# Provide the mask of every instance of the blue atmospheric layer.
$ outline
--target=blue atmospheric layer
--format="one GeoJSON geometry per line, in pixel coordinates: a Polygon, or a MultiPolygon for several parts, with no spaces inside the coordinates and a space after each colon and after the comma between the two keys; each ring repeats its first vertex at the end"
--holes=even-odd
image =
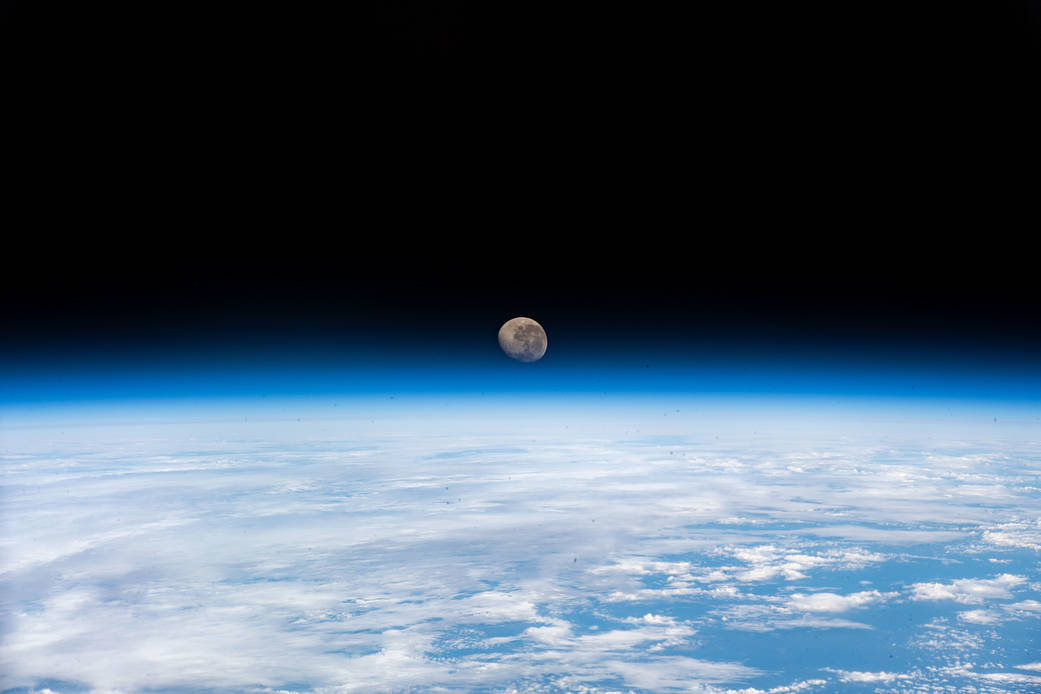
{"type": "Polygon", "coordinates": [[[863,355],[821,352],[787,353],[737,351],[687,355],[648,350],[611,355],[560,353],[551,342],[546,358],[531,364],[514,362],[500,353],[450,354],[285,354],[244,351],[235,354],[103,356],[90,359],[10,360],[0,366],[0,403],[179,397],[314,395],[330,394],[545,393],[625,394],[631,393],[864,395],[1016,400],[1041,400],[1041,365],[1020,358],[1002,359],[993,355],[895,354],[863,355]]]}

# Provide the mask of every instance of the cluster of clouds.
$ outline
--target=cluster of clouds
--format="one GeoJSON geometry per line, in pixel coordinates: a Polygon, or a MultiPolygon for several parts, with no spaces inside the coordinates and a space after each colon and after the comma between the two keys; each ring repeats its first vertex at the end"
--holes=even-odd
{"type": "Polygon", "coordinates": [[[1002,548],[1023,549],[1041,551],[1041,517],[1031,521],[1019,520],[998,524],[983,531],[981,540],[986,544],[1002,548]]]}
{"type": "Polygon", "coordinates": [[[867,551],[859,547],[829,548],[818,550],[787,548],[774,544],[751,544],[747,545],[725,545],[714,548],[707,553],[710,558],[723,557],[731,559],[736,563],[697,565],[689,561],[669,562],[647,557],[635,556],[619,558],[611,563],[593,568],[589,572],[603,576],[618,575],[632,577],[644,577],[659,574],[664,578],[664,586],[659,588],[640,587],[633,590],[616,590],[607,596],[607,601],[644,601],[685,596],[706,596],[720,598],[746,598],[750,596],[740,587],[761,584],[776,580],[795,581],[806,578],[815,569],[854,571],[872,563],[880,563],[886,560],[886,555],[867,551]]]}
{"type": "Polygon", "coordinates": [[[836,441],[671,441],[453,432],[359,434],[315,425],[291,436],[271,423],[206,430],[183,426],[115,427],[102,438],[61,438],[46,430],[15,432],[19,448],[3,456],[4,533],[0,537],[0,688],[30,687],[105,692],[221,690],[342,694],[442,687],[445,691],[789,693],[825,690],[839,682],[895,686],[961,678],[994,687],[1031,684],[1041,666],[1030,662],[1001,669],[948,664],[906,672],[869,671],[824,661],[789,677],[738,646],[727,655],[704,656],[703,645],[720,632],[751,638],[773,630],[847,629],[863,635],[879,629],[871,615],[903,605],[931,605],[950,614],[916,631],[915,646],[928,655],[978,652],[985,642],[978,630],[1041,617],[1041,590],[1026,577],[1018,552],[1038,550],[1041,510],[1032,491],[1016,492],[1001,473],[1007,454],[925,454],[920,446],[836,441]],[[959,543],[1007,564],[966,564],[963,577],[894,574],[884,585],[877,572],[909,559],[911,549],[932,543],[957,549],[959,543]],[[867,569],[876,581],[855,581],[867,569]]]}
{"type": "Polygon", "coordinates": [[[1026,577],[1009,574],[1002,574],[991,579],[958,579],[948,583],[917,583],[911,586],[912,598],[916,600],[951,600],[965,604],[977,604],[989,599],[1007,599],[1012,597],[1012,590],[1026,583],[1026,577]]]}

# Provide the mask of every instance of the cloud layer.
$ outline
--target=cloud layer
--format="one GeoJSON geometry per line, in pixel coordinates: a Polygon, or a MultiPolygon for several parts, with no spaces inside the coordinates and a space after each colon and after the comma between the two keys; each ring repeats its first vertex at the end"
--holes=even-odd
{"type": "Polygon", "coordinates": [[[4,428],[0,586],[0,690],[342,692],[448,691],[537,692],[798,692],[857,682],[886,687],[976,686],[981,691],[1015,691],[1033,683],[1041,600],[1035,542],[1041,506],[1038,488],[1027,483],[1041,468],[1041,444],[1029,438],[965,440],[966,430],[883,428],[863,434],[855,421],[747,420],[747,430],[676,407],[510,420],[481,408],[445,411],[439,406],[340,418],[275,417],[185,421],[184,416],[77,426],[76,421],[4,428]],[[985,665],[966,665],[987,650],[985,665]]]}

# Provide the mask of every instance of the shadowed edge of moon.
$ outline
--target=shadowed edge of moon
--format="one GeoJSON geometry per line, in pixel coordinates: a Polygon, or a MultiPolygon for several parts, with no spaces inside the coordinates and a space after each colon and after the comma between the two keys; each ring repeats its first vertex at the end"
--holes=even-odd
{"type": "Polygon", "coordinates": [[[498,335],[499,344],[504,353],[511,358],[526,363],[537,361],[545,355],[548,345],[548,339],[545,331],[541,325],[533,319],[525,317],[516,317],[505,322],[500,329],[498,335]]]}

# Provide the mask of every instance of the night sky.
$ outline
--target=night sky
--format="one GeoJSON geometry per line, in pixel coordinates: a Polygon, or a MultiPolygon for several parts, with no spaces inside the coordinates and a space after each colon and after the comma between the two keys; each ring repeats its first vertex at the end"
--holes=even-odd
{"type": "Polygon", "coordinates": [[[971,264],[911,271],[896,264],[867,264],[871,271],[825,265],[827,255],[796,265],[791,254],[765,257],[718,245],[708,258],[601,257],[590,266],[571,255],[541,263],[537,253],[474,256],[467,261],[494,267],[494,271],[464,271],[463,264],[442,262],[438,273],[423,273],[418,265],[392,255],[367,255],[367,272],[351,272],[331,260],[296,266],[296,272],[255,265],[228,275],[227,265],[197,262],[143,272],[55,273],[36,286],[5,285],[3,358],[8,400],[371,392],[685,392],[809,393],[1036,398],[1041,381],[1041,313],[1027,273],[999,281],[974,272],[971,264]],[[501,323],[517,314],[536,318],[550,335],[548,355],[535,364],[514,363],[500,352],[495,336],[501,323]]]}
{"type": "Polygon", "coordinates": [[[6,88],[24,117],[9,127],[16,230],[6,233],[0,354],[7,400],[368,390],[652,390],[881,393],[1034,397],[1041,372],[1041,314],[1027,235],[1036,233],[1036,191],[1023,166],[1036,166],[1036,89],[1041,37],[1038,2],[949,3],[926,9],[897,4],[738,7],[723,4],[667,12],[626,5],[387,3],[308,10],[279,5],[98,7],[8,1],[3,4],[4,50],[13,75],[6,88]],[[530,368],[504,360],[494,340],[499,324],[517,314],[539,319],[550,335],[547,357],[530,368]]]}

